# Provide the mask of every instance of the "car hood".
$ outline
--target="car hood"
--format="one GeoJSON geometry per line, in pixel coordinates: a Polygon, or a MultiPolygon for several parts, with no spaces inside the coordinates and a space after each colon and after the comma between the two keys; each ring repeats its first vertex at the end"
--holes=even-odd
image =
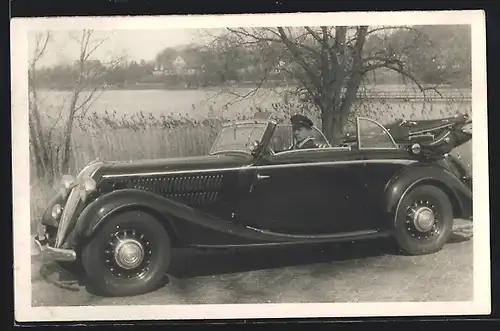
{"type": "Polygon", "coordinates": [[[222,169],[227,168],[232,168],[242,166],[251,162],[251,157],[242,155],[209,155],[205,156],[177,157],[168,158],[127,161],[108,161],[103,164],[95,175],[107,175],[134,174],[158,172],[182,171],[222,169]]]}

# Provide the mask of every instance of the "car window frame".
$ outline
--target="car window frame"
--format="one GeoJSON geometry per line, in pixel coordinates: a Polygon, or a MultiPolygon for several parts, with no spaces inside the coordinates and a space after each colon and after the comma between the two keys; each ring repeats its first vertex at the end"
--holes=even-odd
{"type": "Polygon", "coordinates": [[[238,126],[244,126],[248,125],[257,124],[264,125],[264,131],[261,136],[259,142],[261,143],[265,140],[266,134],[269,130],[271,126],[276,123],[269,121],[265,121],[257,119],[258,120],[247,120],[239,121],[222,125],[207,155],[215,155],[227,153],[240,153],[245,154],[252,155],[252,151],[234,150],[221,150],[214,152],[213,149],[221,135],[224,129],[233,127],[238,126]]]}
{"type": "Polygon", "coordinates": [[[377,121],[371,118],[358,116],[357,118],[356,116],[356,149],[359,150],[395,150],[399,149],[399,146],[390,132],[386,129],[384,125],[377,121]],[[361,141],[360,128],[360,122],[364,120],[370,122],[381,128],[384,133],[389,137],[391,142],[393,146],[389,147],[362,147],[361,141]]]}

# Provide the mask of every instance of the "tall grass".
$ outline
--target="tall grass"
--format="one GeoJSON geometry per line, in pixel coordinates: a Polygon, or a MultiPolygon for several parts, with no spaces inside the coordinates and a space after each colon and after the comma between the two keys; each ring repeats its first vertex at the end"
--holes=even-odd
{"type": "MultiPolygon", "coordinates": [[[[71,142],[73,154],[70,163],[71,172],[75,174],[91,161],[97,158],[105,160],[130,160],[201,155],[207,154],[221,126],[227,119],[212,112],[208,112],[208,116],[201,120],[195,120],[184,115],[165,115],[157,116],[140,112],[130,116],[123,115],[119,116],[116,112],[110,113],[105,112],[101,115],[94,113],[87,117],[78,120],[75,126],[71,142]]],[[[407,102],[399,103],[379,101],[378,103],[361,102],[355,105],[355,114],[369,116],[383,122],[391,121],[399,117],[412,118],[431,118],[449,116],[458,113],[470,112],[470,103],[442,102],[423,104],[407,102]]],[[[37,222],[49,201],[56,192],[55,184],[48,181],[43,174],[37,173],[34,163],[35,157],[31,155],[31,218],[32,232],[36,231],[38,226],[37,222]]],[[[278,115],[278,119],[286,119],[286,114],[297,111],[313,113],[308,107],[299,109],[295,104],[275,105],[271,111],[278,115]]],[[[60,146],[63,136],[61,128],[55,127],[52,132],[53,146],[60,146]]],[[[247,118],[260,109],[249,109],[248,111],[237,115],[236,119],[243,119],[247,118]]],[[[53,152],[56,159],[60,156],[56,147],[53,152]]],[[[321,125],[317,117],[313,117],[319,127],[321,125]]]]}

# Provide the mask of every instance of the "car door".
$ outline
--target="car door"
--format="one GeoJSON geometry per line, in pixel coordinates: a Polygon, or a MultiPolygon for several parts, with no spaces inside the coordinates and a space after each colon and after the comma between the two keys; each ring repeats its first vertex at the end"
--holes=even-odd
{"type": "Polygon", "coordinates": [[[247,194],[241,198],[237,208],[236,220],[240,223],[260,229],[282,233],[307,235],[322,234],[335,234],[363,229],[362,220],[364,209],[364,183],[360,174],[363,168],[363,164],[358,157],[358,153],[345,150],[334,152],[328,150],[314,149],[316,150],[286,152],[270,156],[259,166],[246,170],[243,176],[247,181],[251,181],[247,194]]]}
{"type": "Polygon", "coordinates": [[[378,228],[386,224],[384,219],[386,216],[384,210],[385,197],[384,195],[387,184],[398,171],[408,163],[407,156],[407,152],[398,147],[391,135],[383,126],[383,125],[372,119],[361,117],[357,119],[358,144],[358,152],[361,159],[365,160],[364,165],[364,169],[361,174],[365,183],[365,207],[367,211],[366,223],[368,227],[378,228]]]}

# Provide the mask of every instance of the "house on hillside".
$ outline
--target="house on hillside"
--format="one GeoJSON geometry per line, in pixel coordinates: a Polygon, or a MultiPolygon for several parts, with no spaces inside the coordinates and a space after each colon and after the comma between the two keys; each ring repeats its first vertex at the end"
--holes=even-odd
{"type": "Polygon", "coordinates": [[[158,76],[165,76],[174,74],[174,73],[173,69],[169,67],[165,67],[163,63],[156,63],[153,71],[153,75],[158,76]]]}
{"type": "Polygon", "coordinates": [[[158,76],[175,75],[193,75],[197,73],[203,69],[202,65],[197,60],[195,56],[189,56],[188,53],[183,56],[179,55],[172,60],[165,63],[157,63],[154,70],[153,74],[158,76]]]}
{"type": "Polygon", "coordinates": [[[186,62],[183,58],[182,56],[177,56],[173,62],[172,63],[173,67],[177,70],[181,71],[182,70],[186,67],[186,62]]]}

